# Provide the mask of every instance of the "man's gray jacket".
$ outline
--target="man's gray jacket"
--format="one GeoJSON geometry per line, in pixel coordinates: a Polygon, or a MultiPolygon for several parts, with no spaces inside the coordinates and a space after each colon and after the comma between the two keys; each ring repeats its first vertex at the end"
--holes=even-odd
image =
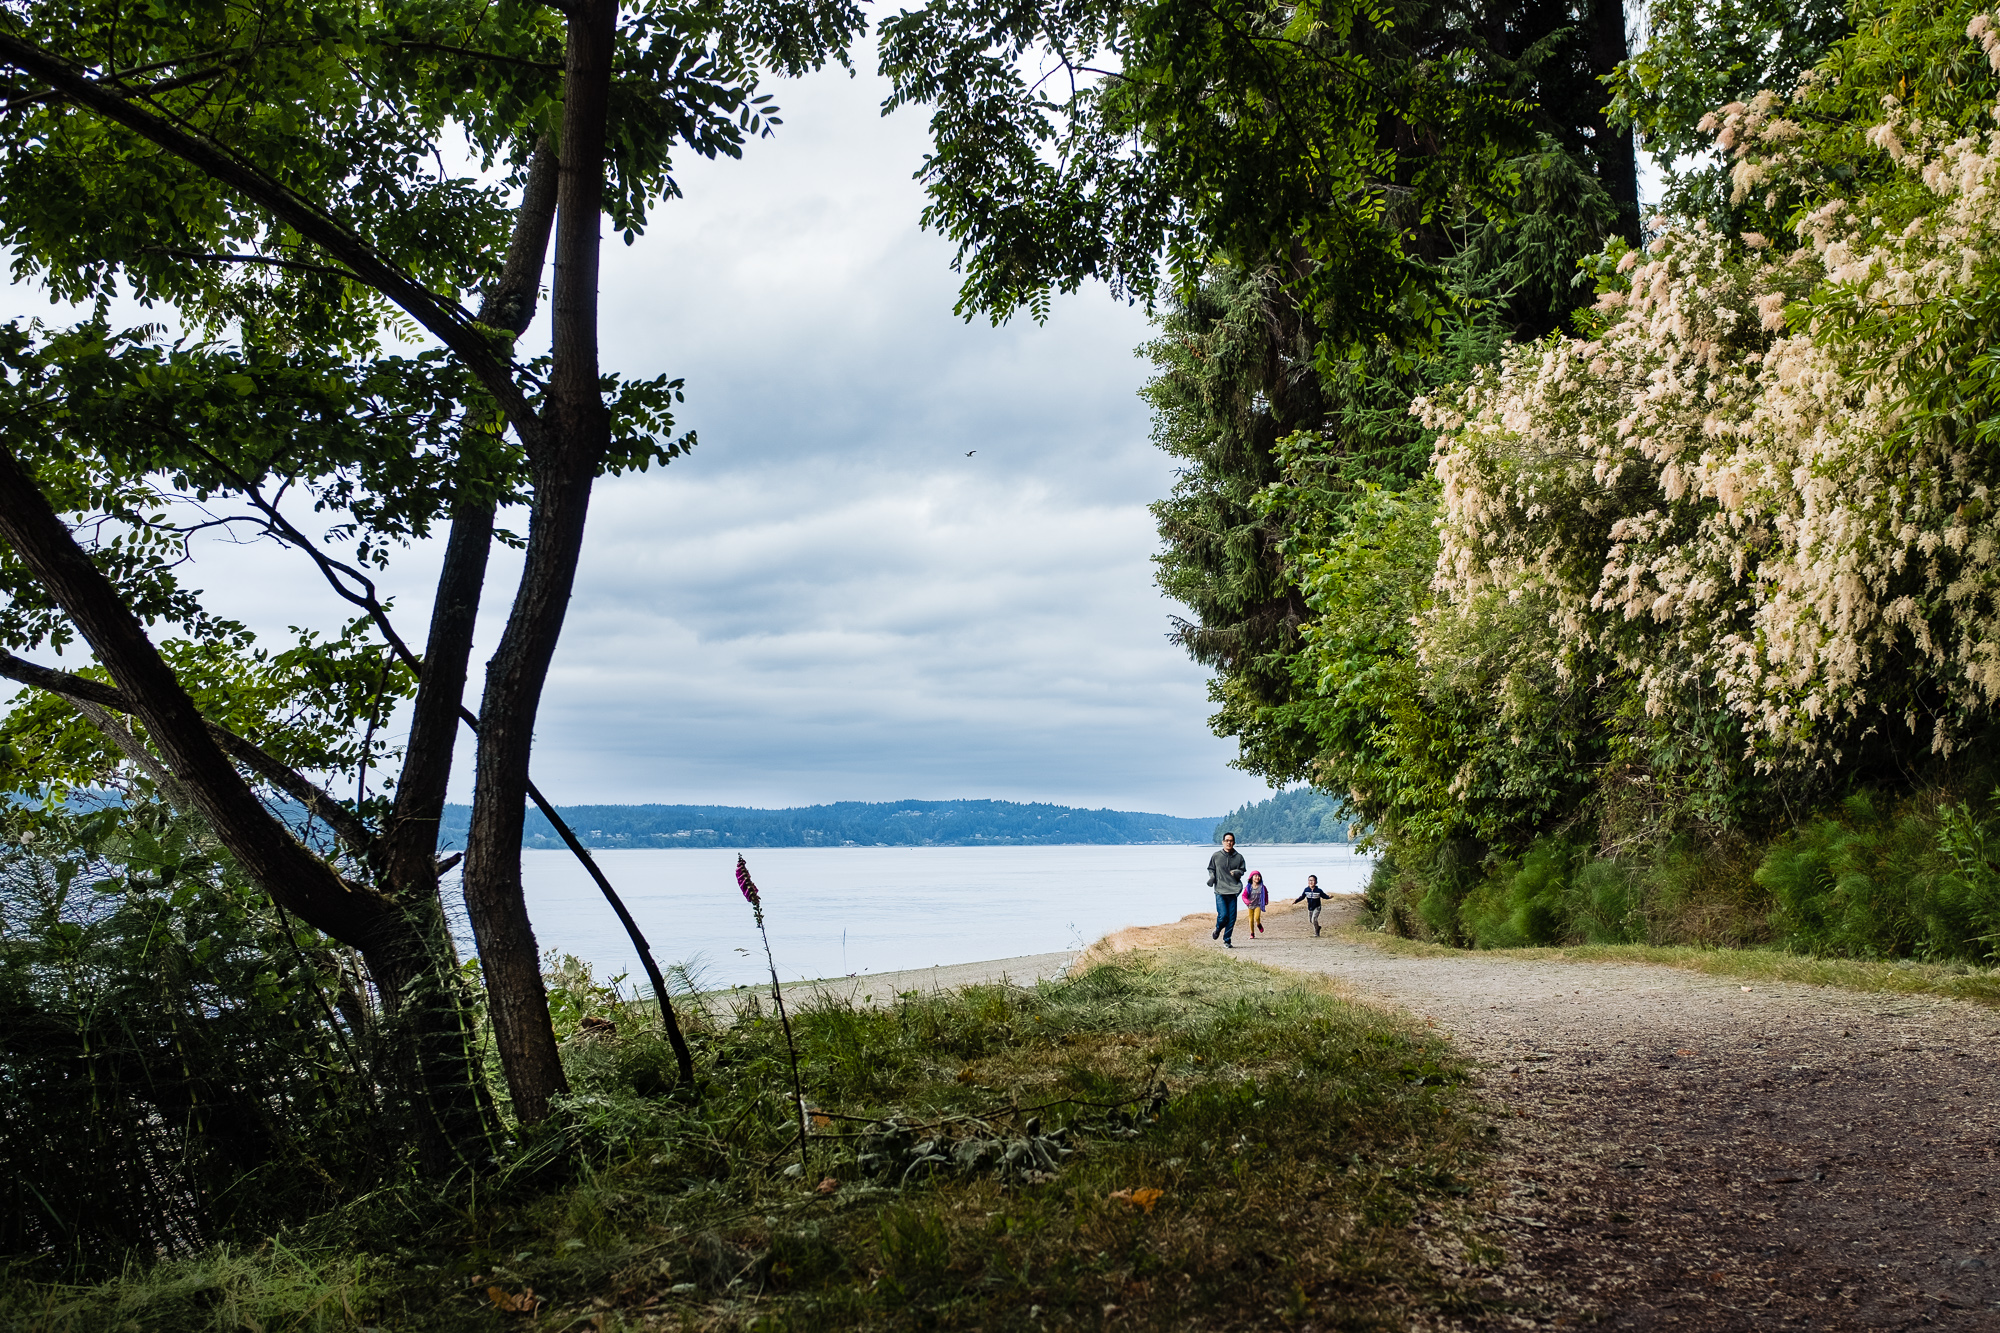
{"type": "Polygon", "coordinates": [[[1219,894],[1240,890],[1242,878],[1247,868],[1247,862],[1240,852],[1233,849],[1219,849],[1212,855],[1208,867],[1208,884],[1219,894]]]}

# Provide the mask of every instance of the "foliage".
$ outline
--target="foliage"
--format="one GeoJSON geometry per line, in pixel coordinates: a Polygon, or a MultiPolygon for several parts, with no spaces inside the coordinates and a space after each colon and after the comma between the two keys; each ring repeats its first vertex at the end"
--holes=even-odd
{"type": "Polygon", "coordinates": [[[1531,847],[1518,862],[1508,864],[1469,895],[1462,907],[1466,933],[1479,943],[1491,947],[1516,947],[1554,943],[1571,923],[1564,912],[1566,892],[1576,877],[1575,862],[1582,858],[1580,848],[1555,842],[1540,842],[1531,847]]]}
{"type": "Polygon", "coordinates": [[[1433,643],[1487,604],[1543,603],[1549,629],[1536,655],[1563,676],[1622,672],[1652,718],[1701,709],[1700,687],[1713,689],[1763,766],[1864,761],[1871,753],[1947,755],[1980,732],[2000,690],[1995,583],[2000,537],[1987,501],[1992,461],[1976,432],[1994,410],[1976,368],[1991,270],[1994,163],[1980,139],[1897,112],[1865,131],[1896,175],[1888,198],[1824,199],[1810,169],[1825,139],[1851,136],[1852,126],[1822,127],[1815,84],[1790,108],[1769,94],[1721,113],[1716,127],[1733,141],[1738,191],[1798,192],[1800,249],[1780,256],[1756,234],[1733,240],[1699,223],[1665,229],[1602,304],[1615,316],[1602,335],[1512,351],[1464,391],[1419,405],[1448,438],[1439,446],[1445,505],[1433,643]]]}
{"type": "MultiPolygon", "coordinates": [[[[1238,729],[1254,725],[1257,710],[1280,704],[1292,693],[1287,662],[1307,609],[1283,564],[1283,521],[1260,503],[1264,489],[1280,480],[1279,441],[1287,433],[1323,419],[1328,404],[1313,365],[1316,334],[1270,266],[1247,271],[1222,265],[1192,292],[1175,297],[1162,324],[1162,336],[1142,349],[1159,371],[1142,392],[1154,412],[1153,442],[1182,463],[1171,496],[1151,506],[1164,546],[1155,559],[1159,587],[1193,613],[1193,619],[1175,618],[1174,639],[1196,660],[1219,671],[1210,698],[1225,706],[1215,725],[1238,729]]],[[[1299,775],[1296,756],[1277,757],[1282,743],[1254,750],[1272,782],[1288,782],[1299,775]]]]}
{"type": "MultiPolygon", "coordinates": [[[[1519,122],[1494,144],[1505,156],[1483,190],[1459,194],[1433,211],[1403,214],[1400,242],[1419,263],[1441,304],[1422,330],[1402,326],[1363,346],[1330,341],[1328,331],[1356,314],[1328,309],[1309,251],[1219,252],[1197,282],[1184,279],[1170,294],[1158,339],[1144,349],[1159,371],[1144,393],[1155,414],[1154,441],[1184,463],[1171,496],[1153,507],[1162,538],[1158,582],[1192,614],[1176,621],[1175,639],[1214,671],[1212,729],[1239,742],[1238,765],[1279,785],[1315,776],[1315,763],[1339,745],[1320,733],[1305,635],[1318,616],[1309,604],[1305,568],[1313,550],[1345,529],[1366,487],[1400,490],[1426,473],[1432,436],[1405,411],[1411,395],[1464,377],[1509,337],[1533,336],[1562,325],[1589,296],[1576,286],[1577,265],[1612,235],[1638,234],[1629,149],[1602,121],[1591,24],[1609,20],[1598,9],[1534,3],[1464,9],[1414,4],[1393,8],[1371,48],[1384,69],[1406,63],[1463,66],[1470,81],[1503,95],[1519,122]]],[[[1339,301],[1364,308],[1371,296],[1347,292],[1339,301]]]]}
{"type": "MultiPolygon", "coordinates": [[[[1990,355],[1995,140],[1990,130],[2000,38],[1977,11],[1890,6],[1832,49],[1793,94],[1761,93],[1710,113],[1700,127],[1725,150],[1736,219],[1666,218],[1643,252],[1612,243],[1594,265],[1600,299],[1570,333],[1498,348],[1497,362],[1423,395],[1414,408],[1435,437],[1435,528],[1398,526],[1425,491],[1350,503],[1347,524],[1291,522],[1312,616],[1299,633],[1320,673],[1290,706],[1317,745],[1315,781],[1350,795],[1390,851],[1370,897],[1376,920],[1400,933],[1491,947],[1579,941],[1738,944],[1780,939],[1799,949],[1984,958],[1977,853],[1940,853],[1947,825],[1961,849],[1980,845],[1986,817],[1942,794],[1966,789],[1961,757],[1984,753],[1996,722],[1988,665],[1997,625],[1990,355]],[[1931,814],[1864,816],[1909,801],[1931,814]]],[[[1333,506],[1278,493],[1297,515],[1333,506]]]]}
{"type": "MultiPolygon", "coordinates": [[[[1174,953],[1119,959],[1032,990],[994,987],[901,996],[878,1007],[822,995],[796,1022],[815,1119],[814,1158],[836,1183],[826,1190],[781,1172],[795,1129],[776,1020],[747,1005],[702,1042],[708,1093],[698,1107],[636,1095],[629,1072],[654,1042],[612,1007],[588,1015],[619,1024],[586,1030],[564,1043],[574,1087],[554,1136],[582,1155],[565,1180],[537,1166],[550,1145],[528,1143],[473,1196],[360,1204],[267,1260],[273,1274],[308,1255],[326,1285],[300,1287],[300,1305],[345,1280],[356,1325],[465,1329],[510,1326],[509,1301],[547,1321],[635,1327],[642,1319],[739,1324],[808,1320],[827,1327],[908,1328],[968,1319],[990,1326],[1100,1319],[1106,1302],[1137,1327],[1179,1327],[1240,1316],[1246,1266],[1268,1270],[1270,1300],[1337,1328],[1405,1327],[1416,1313],[1463,1306],[1412,1230],[1458,1230],[1454,1204],[1474,1183],[1482,1138],[1460,1064],[1424,1030],[1236,960],[1174,953]],[[1011,1173],[981,1145],[1043,1144],[1055,1169],[1011,1173]],[[1245,1211],[1313,1244],[1283,1247],[1241,1222],[1245,1211]]],[[[57,1290],[14,1281],[2,1309],[22,1327],[84,1333],[126,1321],[201,1328],[200,1292],[170,1286],[168,1268],[91,1289],[57,1290]]],[[[263,1327],[286,1327],[289,1311],[265,1309],[263,1327]]]]}
{"type": "Polygon", "coordinates": [[[1004,318],[1023,308],[1044,314],[1049,295],[1100,278],[1121,295],[1152,301],[1163,257],[1177,291],[1190,294],[1217,259],[1248,271],[1274,262],[1319,323],[1319,341],[1341,352],[1429,328],[1442,308],[1437,284],[1405,238],[1467,192],[1482,199],[1496,187],[1498,158],[1523,135],[1515,109],[1489,93],[1449,52],[1415,54],[1396,40],[1391,12],[1351,3],[1277,3],[1224,10],[1180,0],[1130,7],[1088,0],[1026,5],[936,2],[883,22],[882,66],[896,87],[887,106],[930,105],[934,148],[921,174],[931,198],[923,220],[957,242],[965,280],[959,310],[1004,318]]]}
{"type": "Polygon", "coordinates": [[[183,1257],[224,1240],[248,1241],[349,1198],[396,1169],[397,1158],[362,1056],[378,1018],[363,997],[355,960],[277,912],[234,872],[199,825],[157,806],[127,804],[89,810],[16,807],[0,819],[0,1178],[5,1180],[0,1256],[37,1256],[60,1271],[116,1270],[130,1253],[183,1257]]]}
{"type": "MultiPolygon", "coordinates": [[[[176,71],[146,91],[149,104],[245,163],[266,167],[436,294],[456,301],[497,274],[513,209],[508,202],[540,137],[558,127],[565,20],[538,5],[372,4],[340,10],[282,0],[224,10],[172,0],[137,13],[116,4],[27,6],[19,22],[55,53],[90,69],[176,71]],[[494,180],[453,174],[435,146],[451,133],[486,165],[507,168],[494,180]]],[[[123,281],[140,300],[169,302],[180,315],[216,330],[237,319],[253,345],[297,336],[367,348],[379,337],[383,295],[353,281],[334,256],[204,170],[63,98],[27,97],[8,103],[8,134],[38,150],[10,158],[0,180],[0,229],[21,275],[39,276],[61,300],[88,302],[123,281]],[[247,250],[281,262],[235,265],[215,261],[247,250]]],[[[852,5],[688,6],[642,3],[619,17],[607,208],[612,227],[629,239],[643,229],[651,202],[673,197],[672,152],[736,156],[775,119],[757,84],[760,66],[796,74],[833,56],[861,21],[852,5]]]]}
{"type": "MultiPolygon", "coordinates": [[[[1278,785],[1307,777],[1333,791],[1350,788],[1316,767],[1330,756],[1355,753],[1336,732],[1348,710],[1327,700],[1328,659],[1312,646],[1332,615],[1314,599],[1336,597],[1350,559],[1375,551],[1387,564],[1361,577],[1368,585],[1370,624],[1359,652],[1372,661],[1402,653],[1406,639],[1386,607],[1408,616],[1423,597],[1416,544],[1428,543],[1428,489],[1419,483],[1434,437],[1406,411],[1414,389],[1460,379],[1493,354],[1505,336],[1496,299],[1450,321],[1434,352],[1402,367],[1387,350],[1361,362],[1313,369],[1310,329],[1269,274],[1244,276],[1219,268],[1193,298],[1176,304],[1148,352],[1161,372],[1144,391],[1155,410],[1155,443],[1186,462],[1170,497],[1152,506],[1165,548],[1156,558],[1160,587],[1195,614],[1176,623],[1175,638],[1196,660],[1214,668],[1212,729],[1239,740],[1237,765],[1278,785]],[[1378,522],[1393,525],[1389,551],[1372,530],[1378,522]]],[[[1520,250],[1507,247],[1486,279],[1502,294],[1520,290],[1520,250]]],[[[1481,252],[1467,249],[1467,271],[1481,252]]]]}
{"type": "MultiPolygon", "coordinates": [[[[1866,994],[1944,997],[1989,1006],[2000,1006],[2000,969],[1963,963],[1925,962],[1910,959],[1870,960],[1805,955],[1764,944],[1745,947],[1706,945],[1598,944],[1567,943],[1555,946],[1494,951],[1492,956],[1527,961],[1565,961],[1670,967],[1750,983],[1769,983],[1840,988],[1866,994]]],[[[1448,946],[1379,932],[1364,927],[1352,931],[1352,939],[1398,957],[1439,957],[1453,952],[1448,946]]]]}
{"type": "Polygon", "coordinates": [[[1833,812],[1816,816],[1759,844],[1701,841],[1686,833],[1660,844],[1599,853],[1583,843],[1544,837],[1516,858],[1489,858],[1471,888],[1456,894],[1455,912],[1439,913],[1441,867],[1382,860],[1365,903],[1374,924],[1393,933],[1501,949],[1554,945],[1771,946],[1810,956],[1868,959],[1910,958],[1992,966],[2000,954],[2000,793],[1972,802],[1935,788],[1899,799],[1856,791],[1833,812]]]}
{"type": "Polygon", "coordinates": [[[1314,788],[1301,788],[1280,792],[1263,801],[1247,803],[1216,824],[1212,841],[1219,843],[1224,831],[1236,832],[1239,845],[1349,842],[1352,814],[1341,801],[1314,788]]]}
{"type": "Polygon", "coordinates": [[[1942,961],[1990,962],[2000,939],[2000,870],[1988,856],[1997,831],[1988,806],[1977,814],[1968,804],[1910,801],[1889,810],[1863,792],[1844,801],[1839,818],[1817,817],[1773,845],[1758,872],[1758,881],[1776,900],[1776,921],[1786,944],[1803,952],[1865,958],[1917,957],[1942,961]]]}
{"type": "Polygon", "coordinates": [[[1667,179],[1661,212],[1685,219],[1706,217],[1714,227],[1737,228],[1729,203],[1728,163],[1712,154],[1712,141],[1698,123],[1718,106],[1747,100],[1766,88],[1788,95],[1836,43],[1852,32],[1851,13],[1866,21],[1871,7],[1833,0],[1651,0],[1645,7],[1645,41],[1620,68],[1613,86],[1613,119],[1632,125],[1667,179]]]}

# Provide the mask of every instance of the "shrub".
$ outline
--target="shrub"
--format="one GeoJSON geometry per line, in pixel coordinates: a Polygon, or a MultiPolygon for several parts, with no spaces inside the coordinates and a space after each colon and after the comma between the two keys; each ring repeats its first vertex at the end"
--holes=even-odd
{"type": "Polygon", "coordinates": [[[1518,862],[1497,866],[1465,900],[1462,910],[1462,930],[1479,948],[1516,947],[1561,943],[1571,936],[1574,913],[1571,882],[1586,850],[1562,841],[1537,841],[1518,862]]]}
{"type": "Polygon", "coordinates": [[[1773,919],[1787,945],[1803,952],[1869,958],[1914,956],[1945,961],[1985,961],[1994,955],[1995,936],[2000,934],[2000,873],[1988,855],[1994,837],[1990,823],[1965,803],[1952,804],[1934,793],[1916,796],[1887,811],[1878,798],[1862,792],[1847,799],[1837,815],[1821,816],[1772,844],[1756,875],[1775,900],[1773,919]]]}
{"type": "Polygon", "coordinates": [[[1577,870],[1566,899],[1575,933],[1587,944],[1635,943],[1644,934],[1646,922],[1640,885],[1631,868],[1617,861],[1600,859],[1585,862],[1577,870]]]}

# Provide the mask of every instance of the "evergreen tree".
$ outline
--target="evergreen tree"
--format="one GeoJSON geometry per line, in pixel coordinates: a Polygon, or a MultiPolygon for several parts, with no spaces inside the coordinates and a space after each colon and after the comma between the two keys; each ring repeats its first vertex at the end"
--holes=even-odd
{"type": "Polygon", "coordinates": [[[1579,281],[1579,264],[1614,236],[1638,239],[1636,175],[1630,135],[1608,126],[1604,80],[1625,56],[1623,6],[1501,2],[1488,7],[1409,6],[1381,42],[1380,59],[1412,64],[1466,61],[1469,73],[1522,107],[1525,150],[1508,161],[1509,195],[1478,209],[1466,200],[1406,229],[1409,248],[1432,266],[1449,297],[1441,336],[1330,355],[1320,331],[1332,318],[1288,272],[1291,255],[1255,256],[1214,264],[1195,291],[1171,300],[1160,336],[1146,350],[1160,371],[1144,392],[1155,413],[1155,442],[1185,463],[1171,496],[1153,507],[1163,541],[1159,585],[1193,614],[1175,622],[1174,640],[1214,672],[1212,727],[1239,742],[1238,765],[1279,784],[1307,778],[1324,742],[1313,727],[1315,685],[1299,671],[1300,629],[1310,617],[1291,559],[1298,549],[1342,527],[1346,503],[1359,486],[1406,487],[1427,472],[1430,437],[1407,411],[1412,396],[1466,374],[1508,337],[1530,339],[1562,326],[1594,293],[1579,281]]]}

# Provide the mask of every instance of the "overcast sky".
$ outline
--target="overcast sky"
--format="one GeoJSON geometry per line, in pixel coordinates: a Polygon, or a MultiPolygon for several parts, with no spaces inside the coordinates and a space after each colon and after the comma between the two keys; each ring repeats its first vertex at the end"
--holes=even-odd
{"type": "MultiPolygon", "coordinates": [[[[960,323],[948,243],[917,229],[924,197],[912,177],[928,141],[920,113],[880,118],[881,82],[837,72],[774,87],[786,122],[739,161],[678,163],[685,199],[665,205],[636,247],[606,243],[603,337],[608,369],[684,377],[698,450],[661,471],[599,483],[576,596],[540,717],[534,774],[558,803],[661,801],[779,806],[852,799],[991,797],[1213,816],[1267,793],[1262,782],[1226,767],[1235,747],[1208,734],[1205,675],[1165,639],[1174,608],[1152,585],[1155,534],[1146,506],[1172,486],[1171,461],[1150,445],[1137,346],[1151,334],[1147,318],[1098,288],[1058,302],[1047,325],[960,323]]],[[[191,582],[255,626],[332,625],[345,614],[298,559],[261,547],[205,549],[191,582]]],[[[420,641],[435,555],[414,551],[390,580],[406,636],[420,641]]],[[[492,651],[518,566],[504,557],[494,567],[476,661],[492,651]]],[[[461,747],[457,798],[469,798],[469,761],[461,747]]],[[[528,348],[546,347],[546,324],[529,332],[528,348]]],[[[9,304],[26,314],[35,300],[19,290],[9,304]]]]}
{"type": "Polygon", "coordinates": [[[787,123],[738,162],[682,164],[684,193],[640,246],[607,249],[606,360],[626,372],[684,374],[700,448],[659,475],[605,486],[545,715],[539,765],[561,789],[594,797],[783,804],[840,799],[988,796],[1211,815],[1262,793],[1263,784],[1225,767],[1234,749],[1206,732],[1205,674],[1164,639],[1171,607],[1151,584],[1155,536],[1146,506],[1172,485],[1170,461],[1150,444],[1137,347],[1151,333],[1145,316],[1097,289],[1060,303],[1048,325],[960,323],[948,244],[916,227],[924,198],[912,177],[927,143],[921,115],[878,116],[883,84],[838,72],[776,89],[787,123]]]}

